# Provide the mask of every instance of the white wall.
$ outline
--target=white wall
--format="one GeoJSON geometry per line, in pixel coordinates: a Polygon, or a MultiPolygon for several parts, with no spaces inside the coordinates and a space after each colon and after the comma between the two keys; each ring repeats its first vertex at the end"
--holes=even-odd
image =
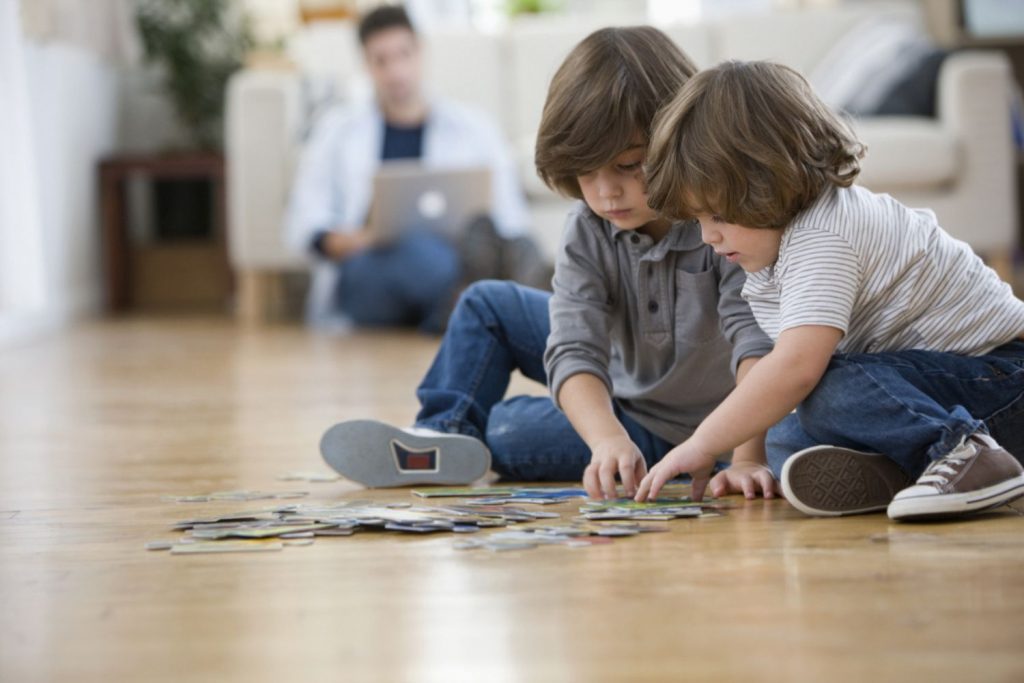
{"type": "Polygon", "coordinates": [[[36,137],[35,144],[39,191],[42,198],[42,218],[51,312],[63,317],[97,310],[102,302],[97,166],[100,159],[116,149],[118,124],[117,72],[113,66],[90,53],[61,44],[35,45],[30,43],[26,53],[36,137]]]}
{"type": "Polygon", "coordinates": [[[117,147],[118,113],[118,79],[116,66],[93,53],[64,43],[24,41],[21,57],[29,92],[30,144],[36,175],[38,226],[1,226],[5,229],[35,229],[41,233],[43,249],[42,262],[45,283],[43,298],[29,310],[7,315],[0,311],[0,342],[21,339],[99,309],[102,303],[102,281],[97,174],[97,162],[117,147]]]}

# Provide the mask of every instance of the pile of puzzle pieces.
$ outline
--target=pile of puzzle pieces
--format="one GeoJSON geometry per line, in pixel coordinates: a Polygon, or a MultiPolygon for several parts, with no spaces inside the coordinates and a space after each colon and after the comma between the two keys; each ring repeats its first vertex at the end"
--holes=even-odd
{"type": "MultiPolygon", "coordinates": [[[[667,530],[666,522],[673,519],[716,516],[725,505],[712,499],[696,503],[686,498],[667,498],[649,503],[637,503],[628,499],[584,503],[579,509],[580,515],[567,523],[539,522],[562,519],[560,513],[523,507],[545,506],[587,497],[583,489],[576,488],[530,487],[496,487],[488,488],[435,488],[412,491],[420,498],[456,498],[459,504],[421,505],[352,500],[333,503],[287,503],[276,507],[182,520],[172,528],[185,533],[173,539],[147,542],[148,550],[169,550],[173,555],[236,552],[281,551],[285,546],[311,545],[317,537],[350,536],[358,532],[379,531],[418,534],[444,533],[473,534],[490,530],[480,536],[458,540],[453,547],[462,550],[482,548],[497,551],[525,549],[545,545],[586,547],[610,542],[612,538],[667,530]]],[[[203,502],[213,500],[258,500],[302,497],[306,492],[281,492],[237,491],[164,498],[178,502],[203,502]]]]}

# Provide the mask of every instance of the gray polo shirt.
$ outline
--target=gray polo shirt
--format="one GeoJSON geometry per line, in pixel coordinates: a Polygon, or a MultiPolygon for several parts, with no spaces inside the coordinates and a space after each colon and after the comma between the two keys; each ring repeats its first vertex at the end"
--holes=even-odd
{"type": "Polygon", "coordinates": [[[766,356],[773,344],[757,325],[741,293],[746,279],[742,269],[718,256],[702,242],[697,222],[677,223],[660,243],[638,232],[619,230],[580,202],[569,214],[556,264],[550,308],[551,329],[544,360],[554,401],[565,379],[584,372],[599,377],[628,415],[655,434],[672,443],[682,443],[734,387],[734,372],[742,358],[766,356]]]}

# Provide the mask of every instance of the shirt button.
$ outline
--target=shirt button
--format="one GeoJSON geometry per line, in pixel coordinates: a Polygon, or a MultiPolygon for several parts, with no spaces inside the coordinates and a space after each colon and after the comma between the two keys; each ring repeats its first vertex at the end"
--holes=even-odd
{"type": "Polygon", "coordinates": [[[659,306],[657,302],[652,300],[648,304],[648,309],[650,313],[657,313],[659,309],[659,306]]]}
{"type": "Polygon", "coordinates": [[[638,244],[640,242],[640,238],[637,234],[632,234],[630,237],[631,242],[634,244],[638,244]]]}

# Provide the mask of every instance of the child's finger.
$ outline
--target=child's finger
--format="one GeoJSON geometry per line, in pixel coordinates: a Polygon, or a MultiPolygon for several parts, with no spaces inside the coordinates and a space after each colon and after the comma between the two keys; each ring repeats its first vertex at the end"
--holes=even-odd
{"type": "MultiPolygon", "coordinates": [[[[647,466],[645,462],[642,457],[638,458],[635,464],[635,481],[640,482],[647,476],[647,466]]],[[[635,489],[634,491],[632,495],[636,493],[635,489]]]]}
{"type": "Polygon", "coordinates": [[[631,496],[635,494],[636,488],[636,478],[632,461],[624,461],[619,462],[619,472],[626,495],[631,496]]]}
{"type": "Polygon", "coordinates": [[[757,488],[755,485],[755,479],[751,476],[743,476],[741,480],[741,487],[745,498],[749,500],[756,498],[757,494],[757,488]]]}
{"type": "Polygon", "coordinates": [[[664,466],[659,468],[655,468],[651,473],[651,483],[646,498],[649,501],[656,500],[660,491],[668,479],[670,475],[666,474],[667,470],[664,466]]]}
{"type": "Polygon", "coordinates": [[[692,483],[692,500],[696,502],[702,502],[708,482],[708,477],[705,475],[698,475],[691,473],[692,483]]]}
{"type": "Polygon", "coordinates": [[[768,471],[762,471],[755,474],[755,477],[761,486],[762,491],[765,498],[773,498],[775,494],[775,481],[773,476],[768,471]]]}
{"type": "Polygon", "coordinates": [[[637,479],[638,481],[647,475],[648,471],[647,464],[641,455],[635,461],[635,466],[637,474],[637,479]]]}
{"type": "Polygon", "coordinates": [[[719,497],[726,493],[729,486],[726,472],[720,472],[711,479],[710,485],[712,496],[719,497]]]}
{"type": "Polygon", "coordinates": [[[600,487],[605,499],[612,499],[616,498],[616,487],[615,476],[617,468],[617,461],[608,461],[603,463],[599,471],[600,487]]]}
{"type": "Polygon", "coordinates": [[[588,496],[593,499],[599,499],[601,495],[600,487],[598,482],[597,473],[597,469],[592,463],[584,470],[583,484],[588,496]]]}
{"type": "Polygon", "coordinates": [[[647,498],[651,483],[652,480],[657,468],[654,468],[643,478],[636,494],[633,499],[637,502],[642,502],[647,498]]]}

